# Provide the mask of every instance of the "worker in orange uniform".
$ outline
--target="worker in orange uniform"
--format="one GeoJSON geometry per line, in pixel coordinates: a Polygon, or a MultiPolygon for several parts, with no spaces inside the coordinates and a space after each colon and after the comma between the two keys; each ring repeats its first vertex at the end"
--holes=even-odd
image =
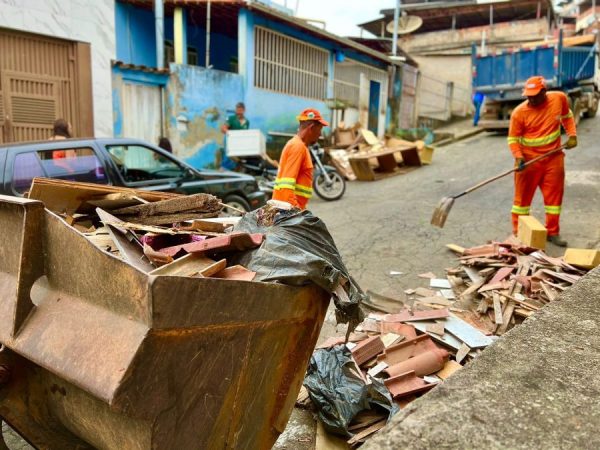
{"type": "Polygon", "coordinates": [[[564,166],[564,152],[559,152],[525,168],[525,162],[561,146],[561,124],[569,137],[565,147],[569,149],[577,146],[576,128],[574,119],[566,94],[558,91],[547,92],[544,77],[534,76],[527,80],[523,94],[528,99],[516,107],[511,116],[508,143],[515,160],[515,166],[518,170],[515,174],[515,191],[512,212],[513,233],[517,235],[519,215],[529,215],[532,200],[537,188],[541,189],[544,201],[546,217],[547,240],[558,246],[566,247],[568,243],[559,236],[559,220],[564,190],[565,171],[564,166]]]}
{"type": "Polygon", "coordinates": [[[297,134],[287,142],[282,152],[279,163],[279,167],[274,189],[273,199],[287,202],[294,207],[305,209],[308,202],[312,196],[313,164],[308,146],[316,143],[321,134],[322,128],[330,125],[316,109],[305,109],[297,118],[299,122],[299,128],[297,134]]]}

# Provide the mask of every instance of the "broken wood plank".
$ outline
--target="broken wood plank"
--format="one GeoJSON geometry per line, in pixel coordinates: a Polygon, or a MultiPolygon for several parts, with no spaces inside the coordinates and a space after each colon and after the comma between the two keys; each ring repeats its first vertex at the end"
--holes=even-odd
{"type": "Polygon", "coordinates": [[[225,268],[227,261],[223,259],[219,261],[215,261],[199,253],[197,254],[188,254],[176,260],[171,263],[155,269],[148,274],[151,275],[174,276],[183,276],[187,277],[200,276],[204,276],[208,277],[217,273],[225,268]]]}
{"type": "Polygon", "coordinates": [[[383,428],[387,422],[387,418],[381,421],[374,424],[362,431],[358,433],[346,442],[350,445],[354,445],[363,441],[367,437],[373,434],[383,428]]]}
{"type": "Polygon", "coordinates": [[[408,322],[424,320],[441,319],[448,317],[449,313],[448,309],[440,309],[442,310],[413,311],[405,310],[397,314],[388,314],[384,316],[384,322],[408,322]]]}
{"type": "Polygon", "coordinates": [[[464,254],[465,250],[465,248],[457,245],[455,244],[446,244],[446,247],[452,251],[461,255],[464,254]]]}
{"type": "Polygon", "coordinates": [[[471,350],[469,346],[464,343],[463,343],[459,349],[456,355],[456,362],[459,363],[466,357],[471,350]]]}
{"type": "Polygon", "coordinates": [[[502,308],[500,297],[497,293],[493,294],[494,317],[495,324],[500,325],[502,325],[503,321],[502,308]]]}
{"type": "Polygon", "coordinates": [[[442,369],[436,373],[437,376],[443,380],[445,380],[448,378],[457,371],[461,369],[462,369],[463,366],[457,362],[452,360],[448,360],[442,369]]]}
{"type": "Polygon", "coordinates": [[[198,194],[188,195],[144,204],[131,206],[114,210],[113,214],[117,216],[133,216],[141,218],[165,214],[181,213],[187,211],[217,212],[221,210],[220,201],[217,197],[209,194],[200,193],[198,194]]]}

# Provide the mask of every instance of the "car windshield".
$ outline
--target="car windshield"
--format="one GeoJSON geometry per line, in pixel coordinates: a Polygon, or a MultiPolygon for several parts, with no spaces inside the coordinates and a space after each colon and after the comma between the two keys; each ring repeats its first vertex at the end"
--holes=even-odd
{"type": "Polygon", "coordinates": [[[181,178],[185,173],[185,168],[173,160],[166,156],[151,148],[140,145],[113,145],[106,147],[108,151],[124,179],[128,183],[132,183],[151,180],[159,180],[173,178],[181,178]]]}

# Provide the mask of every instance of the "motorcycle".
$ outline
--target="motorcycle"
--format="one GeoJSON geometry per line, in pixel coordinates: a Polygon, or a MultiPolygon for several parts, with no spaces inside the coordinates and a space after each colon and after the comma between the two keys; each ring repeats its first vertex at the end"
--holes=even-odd
{"type": "MultiPolygon", "coordinates": [[[[342,197],[345,192],[346,184],[344,177],[332,166],[323,164],[325,151],[316,144],[309,148],[314,167],[313,178],[313,190],[322,200],[331,201],[337,200],[342,197]]],[[[277,175],[277,169],[269,165],[263,159],[257,160],[255,158],[243,159],[240,159],[240,166],[243,172],[254,176],[257,180],[260,189],[268,195],[272,196],[274,185],[277,175]]]]}

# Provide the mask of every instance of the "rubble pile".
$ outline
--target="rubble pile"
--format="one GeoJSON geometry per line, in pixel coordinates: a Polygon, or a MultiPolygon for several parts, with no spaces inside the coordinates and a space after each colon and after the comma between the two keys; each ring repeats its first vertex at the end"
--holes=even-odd
{"type": "MultiPolygon", "coordinates": [[[[358,372],[366,384],[383,382],[396,404],[402,408],[443,381],[471,360],[501,335],[533,314],[549,302],[557,300],[561,292],[573,285],[586,273],[587,269],[569,264],[562,258],[549,257],[544,251],[526,246],[513,237],[504,242],[494,242],[471,248],[464,248],[451,244],[447,247],[458,255],[458,266],[446,269],[446,278],[439,278],[431,272],[419,275],[429,286],[405,290],[405,299],[392,298],[369,292],[370,296],[363,305],[372,311],[349,337],[348,341],[342,336],[331,338],[321,344],[317,350],[334,352],[343,346],[350,351],[358,372]]],[[[348,444],[357,446],[386,425],[389,415],[386,410],[366,409],[349,422],[345,430],[349,435],[348,444]]],[[[340,434],[339,430],[322,421],[329,432],[340,434]]],[[[313,395],[309,388],[304,397],[313,395]]],[[[323,408],[319,407],[318,412],[321,419],[323,408]]]]}
{"type": "Polygon", "coordinates": [[[373,181],[386,176],[405,173],[422,165],[431,163],[433,149],[420,140],[413,142],[393,137],[388,137],[384,140],[379,140],[372,131],[361,128],[359,124],[347,129],[342,124],[334,132],[334,146],[328,150],[332,163],[340,173],[349,180],[373,181]]]}

